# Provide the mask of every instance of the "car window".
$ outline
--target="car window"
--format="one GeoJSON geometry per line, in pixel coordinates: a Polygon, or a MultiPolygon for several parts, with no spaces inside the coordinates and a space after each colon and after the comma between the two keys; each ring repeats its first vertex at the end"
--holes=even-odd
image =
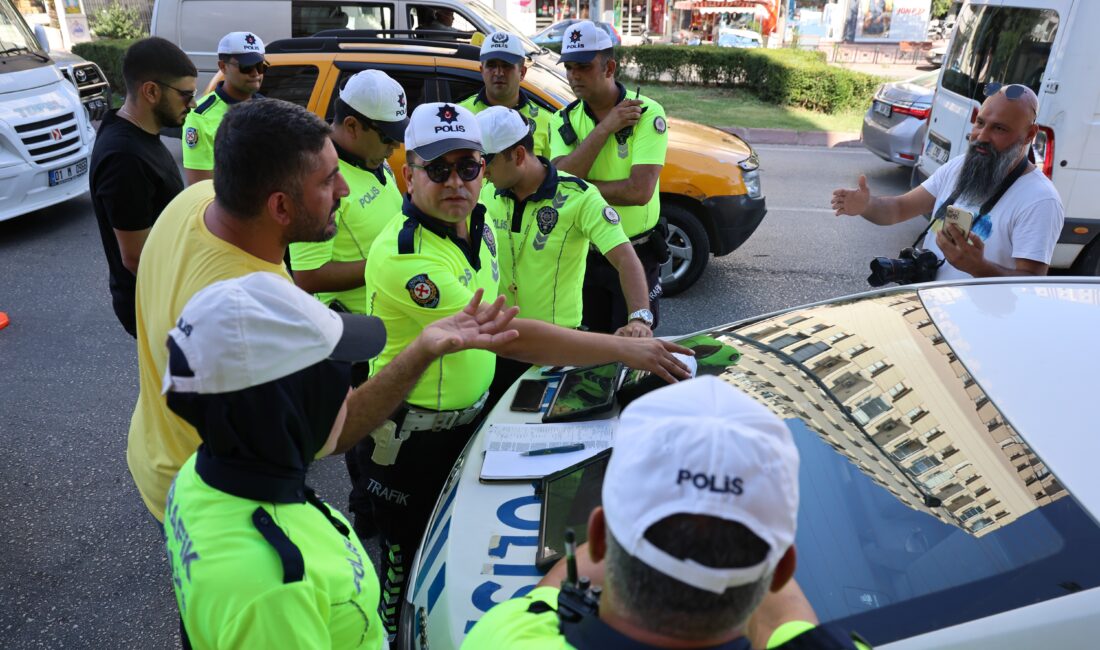
{"type": "Polygon", "coordinates": [[[711,364],[708,355],[694,345],[701,373],[714,374],[740,388],[784,419],[801,453],[797,580],[821,619],[857,631],[875,646],[1099,586],[1100,570],[1094,551],[1100,547],[1100,528],[1027,441],[1027,431],[1018,431],[960,360],[916,291],[905,290],[860,300],[817,306],[716,330],[705,336],[738,350],[734,363],[711,364]]]}
{"type": "MultiPolygon", "coordinates": [[[[449,97],[449,101],[456,102],[478,91],[482,84],[479,74],[473,73],[473,78],[465,78],[453,75],[439,74],[432,66],[425,66],[419,69],[404,66],[389,68],[381,66],[365,66],[342,67],[337,82],[337,88],[342,88],[348,78],[363,69],[372,68],[381,69],[401,84],[405,92],[409,114],[423,101],[440,101],[442,97],[449,97]]],[[[334,102],[339,93],[334,92],[325,116],[326,121],[332,121],[334,113],[334,102]]]]}
{"type": "Polygon", "coordinates": [[[1058,12],[1050,9],[1034,9],[979,5],[968,5],[961,12],[956,33],[944,62],[943,87],[966,98],[981,101],[986,82],[1017,83],[1026,85],[1039,94],[1042,79],[1059,24],[1058,12]]]}
{"type": "Polygon", "coordinates": [[[407,8],[408,14],[408,23],[411,30],[424,29],[431,20],[431,14],[437,11],[449,11],[453,12],[454,19],[450,27],[455,30],[463,32],[474,32],[479,31],[475,24],[461,12],[449,6],[431,5],[422,5],[408,4],[407,8]]]}
{"type": "Polygon", "coordinates": [[[298,105],[307,108],[319,73],[318,67],[310,65],[282,65],[269,68],[265,74],[260,92],[267,97],[284,100],[298,105]]]}
{"type": "Polygon", "coordinates": [[[378,30],[393,29],[393,5],[389,3],[377,3],[294,1],[292,5],[292,37],[310,36],[324,30],[335,29],[374,29],[378,30]]]}

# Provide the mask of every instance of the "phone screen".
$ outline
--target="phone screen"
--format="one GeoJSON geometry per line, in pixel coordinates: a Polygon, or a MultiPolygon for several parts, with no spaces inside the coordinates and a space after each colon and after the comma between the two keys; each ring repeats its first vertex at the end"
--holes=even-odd
{"type": "Polygon", "coordinates": [[[525,379],[520,382],[511,405],[511,410],[523,412],[539,412],[548,384],[547,380],[539,380],[525,379]]]}

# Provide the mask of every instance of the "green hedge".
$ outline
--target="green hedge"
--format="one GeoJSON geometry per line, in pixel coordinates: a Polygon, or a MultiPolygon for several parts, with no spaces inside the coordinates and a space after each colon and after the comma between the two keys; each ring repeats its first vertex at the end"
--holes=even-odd
{"type": "Polygon", "coordinates": [[[102,70],[111,86],[112,90],[120,95],[125,95],[125,85],[122,73],[122,63],[125,51],[134,41],[130,40],[112,40],[104,39],[74,44],[72,49],[73,53],[98,65],[102,70]]]}
{"type": "Polygon", "coordinates": [[[821,112],[832,113],[865,108],[883,78],[828,65],[823,52],[791,49],[748,49],[695,46],[650,45],[620,48],[619,59],[622,65],[635,63],[638,82],[666,81],[741,88],[768,102],[785,105],[798,106],[821,112]]]}

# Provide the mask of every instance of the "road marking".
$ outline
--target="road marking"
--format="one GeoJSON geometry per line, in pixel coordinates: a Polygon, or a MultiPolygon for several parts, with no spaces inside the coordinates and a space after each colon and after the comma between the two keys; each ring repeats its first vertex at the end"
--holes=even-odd
{"type": "Polygon", "coordinates": [[[823,213],[834,214],[836,210],[825,208],[792,207],[783,206],[779,207],[773,206],[768,206],[768,211],[785,211],[800,212],[823,213]]]}

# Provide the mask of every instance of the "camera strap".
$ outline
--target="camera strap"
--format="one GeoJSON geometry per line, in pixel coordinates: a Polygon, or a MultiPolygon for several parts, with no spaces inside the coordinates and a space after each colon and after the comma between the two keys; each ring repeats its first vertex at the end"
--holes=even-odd
{"type": "MultiPolygon", "coordinates": [[[[989,214],[1002,197],[1011,187],[1026,171],[1029,164],[1028,156],[1025,156],[1004,179],[998,187],[997,191],[985,202],[980,207],[978,216],[989,214]]],[[[939,206],[934,215],[929,221],[928,225],[917,238],[911,246],[918,247],[921,243],[936,221],[945,218],[947,207],[953,206],[962,191],[956,188],[948,198],[939,206]]]]}

